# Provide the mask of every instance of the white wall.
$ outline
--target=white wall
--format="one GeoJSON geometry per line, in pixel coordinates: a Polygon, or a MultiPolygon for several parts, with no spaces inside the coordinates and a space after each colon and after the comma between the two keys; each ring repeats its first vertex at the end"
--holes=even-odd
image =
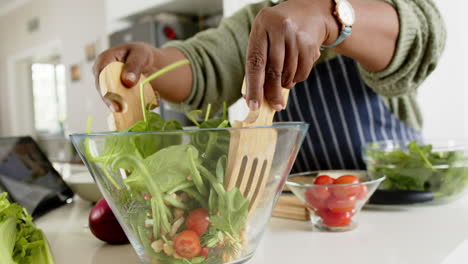
{"type": "Polygon", "coordinates": [[[421,105],[425,121],[424,126],[424,133],[427,138],[468,138],[468,80],[468,53],[466,50],[468,46],[468,38],[466,29],[467,23],[466,15],[468,11],[468,6],[465,0],[453,0],[449,2],[441,0],[435,0],[445,20],[448,32],[446,47],[445,52],[436,70],[426,81],[420,88],[419,101],[421,105]]]}
{"type": "Polygon", "coordinates": [[[94,130],[103,130],[107,128],[106,124],[107,110],[95,90],[94,79],[91,73],[92,63],[86,62],[84,49],[85,45],[94,42],[105,34],[106,21],[105,16],[106,12],[104,0],[34,0],[5,15],[0,17],[0,31],[2,35],[0,50],[0,135],[31,134],[32,125],[24,125],[27,114],[22,114],[26,104],[31,102],[25,102],[21,95],[26,91],[18,91],[7,64],[17,58],[33,53],[38,47],[52,45],[62,53],[62,62],[67,66],[67,93],[68,119],[66,125],[67,133],[80,132],[85,131],[87,115],[94,116],[94,130]],[[69,76],[69,69],[72,64],[82,64],[82,80],[77,82],[71,82],[69,76]],[[27,32],[27,20],[37,16],[40,20],[40,30],[31,34],[27,32]]]}

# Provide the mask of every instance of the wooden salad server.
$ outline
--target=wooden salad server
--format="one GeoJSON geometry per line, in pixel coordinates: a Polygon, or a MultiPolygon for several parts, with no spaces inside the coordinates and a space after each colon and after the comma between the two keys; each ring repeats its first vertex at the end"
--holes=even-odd
{"type": "MultiPolygon", "coordinates": [[[[261,129],[249,129],[231,130],[231,135],[227,166],[225,183],[227,190],[237,187],[246,198],[250,201],[249,208],[249,212],[253,212],[257,205],[265,188],[267,181],[269,177],[275,152],[277,140],[277,131],[272,128],[263,128],[261,129]]],[[[273,118],[276,112],[265,99],[257,111],[250,111],[244,121],[238,121],[234,122],[233,127],[247,127],[270,126],[273,124],[273,118]]],[[[283,89],[283,97],[286,104],[288,100],[289,89],[283,89]]],[[[241,94],[246,95],[246,86],[244,81],[241,94]]]]}
{"type": "MultiPolygon", "coordinates": [[[[103,69],[99,76],[100,91],[102,96],[107,99],[118,103],[122,108],[122,112],[113,112],[110,116],[108,122],[111,130],[124,130],[132,126],[137,122],[144,119],[140,97],[140,82],[145,78],[142,74],[138,83],[135,87],[128,88],[123,85],[121,81],[121,74],[125,63],[117,62],[112,62],[103,69]]],[[[153,109],[158,106],[159,98],[155,93],[150,84],[146,84],[144,88],[146,107],[150,109],[153,109]]]]}

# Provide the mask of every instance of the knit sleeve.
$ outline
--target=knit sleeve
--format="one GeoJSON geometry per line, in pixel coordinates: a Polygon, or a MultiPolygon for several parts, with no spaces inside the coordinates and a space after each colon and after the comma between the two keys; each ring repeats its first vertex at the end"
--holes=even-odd
{"type": "Polygon", "coordinates": [[[420,84],[433,72],[442,53],[445,47],[446,33],[445,26],[441,15],[432,0],[384,0],[395,7],[399,15],[400,31],[395,54],[389,66],[381,72],[370,72],[360,66],[361,75],[367,85],[381,95],[389,97],[404,95],[415,91],[420,84]]]}
{"type": "Polygon", "coordinates": [[[244,66],[248,40],[252,24],[258,12],[263,8],[273,4],[269,1],[263,1],[263,2],[247,6],[236,13],[232,16],[224,19],[216,29],[210,29],[199,33],[193,37],[185,41],[176,41],[168,43],[165,47],[173,47],[181,50],[191,63],[193,75],[193,80],[191,94],[184,102],[176,104],[171,104],[171,107],[179,111],[186,112],[195,109],[204,109],[211,103],[213,113],[218,113],[225,101],[229,105],[233,103],[241,97],[241,87],[245,72],[244,66]]]}

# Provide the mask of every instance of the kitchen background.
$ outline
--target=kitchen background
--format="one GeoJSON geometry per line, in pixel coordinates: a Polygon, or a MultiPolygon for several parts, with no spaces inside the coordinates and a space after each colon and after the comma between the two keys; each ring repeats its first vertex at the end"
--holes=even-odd
{"type": "MultiPolygon", "coordinates": [[[[107,119],[108,111],[96,92],[91,70],[95,55],[113,45],[133,40],[146,40],[159,45],[172,38],[185,38],[202,28],[217,26],[221,17],[229,15],[250,2],[256,2],[249,0],[98,0],[0,0],[0,136],[33,135],[44,145],[55,160],[72,158],[64,135],[85,131],[88,115],[93,117],[93,131],[107,130],[107,119]]],[[[436,1],[447,23],[448,35],[446,50],[435,73],[420,88],[419,98],[425,118],[424,134],[429,138],[468,138],[468,78],[468,37],[466,32],[468,4],[465,0],[436,1]]],[[[245,109],[240,101],[230,112],[233,119],[238,119],[245,109]]],[[[163,109],[167,115],[176,115],[167,109],[163,109]]]]}

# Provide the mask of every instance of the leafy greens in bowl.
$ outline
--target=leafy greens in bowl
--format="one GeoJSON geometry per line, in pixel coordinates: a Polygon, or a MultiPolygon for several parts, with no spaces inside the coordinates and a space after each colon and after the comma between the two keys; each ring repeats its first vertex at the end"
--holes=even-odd
{"type": "MultiPolygon", "coordinates": [[[[206,128],[197,129],[144,132],[110,133],[72,135],[72,140],[124,230],[140,258],[145,263],[183,264],[196,263],[243,263],[253,255],[272,212],[274,205],[283,187],[306,131],[307,125],[303,123],[277,124],[269,127],[212,129],[206,128]],[[249,211],[250,200],[237,188],[228,189],[224,183],[230,142],[230,134],[240,129],[245,129],[244,133],[258,134],[262,130],[269,131],[274,130],[278,135],[271,171],[266,178],[266,187],[258,196],[260,197],[255,209],[249,211]],[[144,139],[145,144],[137,144],[144,139]]],[[[244,146],[251,149],[256,146],[244,146]]]]}
{"type": "Polygon", "coordinates": [[[459,142],[453,141],[435,141],[423,144],[415,141],[410,142],[400,141],[382,141],[370,143],[363,150],[364,158],[370,175],[377,178],[382,176],[386,176],[386,180],[380,185],[380,190],[421,192],[432,193],[434,200],[444,201],[456,197],[463,192],[468,184],[468,161],[465,155],[465,145],[459,142]]]}
{"type": "MultiPolygon", "coordinates": [[[[143,114],[143,119],[127,129],[113,133],[90,134],[90,123],[87,134],[76,134],[71,136],[72,142],[94,178],[105,198],[133,246],[137,254],[144,263],[159,264],[197,264],[244,263],[252,257],[293,164],[308,127],[306,123],[288,123],[262,127],[230,128],[225,105],[222,118],[210,118],[210,105],[205,111],[196,110],[188,114],[198,129],[185,129],[175,120],[166,120],[145,108],[144,84],[170,70],[188,62],[182,61],[162,69],[140,83],[140,89],[143,114]],[[251,208],[249,198],[236,187],[230,188],[225,184],[226,170],[229,160],[230,149],[238,146],[231,144],[231,133],[237,134],[240,130],[247,136],[256,137],[264,131],[276,134],[275,154],[269,174],[264,177],[265,188],[257,194],[256,206],[251,208]],[[205,117],[200,122],[194,116],[200,114],[205,117]]],[[[257,146],[245,145],[241,147],[252,153],[258,152],[257,146]]],[[[256,169],[253,164],[252,172],[244,172],[246,177],[256,169]]],[[[256,161],[259,165],[263,161],[256,161]]]]}

